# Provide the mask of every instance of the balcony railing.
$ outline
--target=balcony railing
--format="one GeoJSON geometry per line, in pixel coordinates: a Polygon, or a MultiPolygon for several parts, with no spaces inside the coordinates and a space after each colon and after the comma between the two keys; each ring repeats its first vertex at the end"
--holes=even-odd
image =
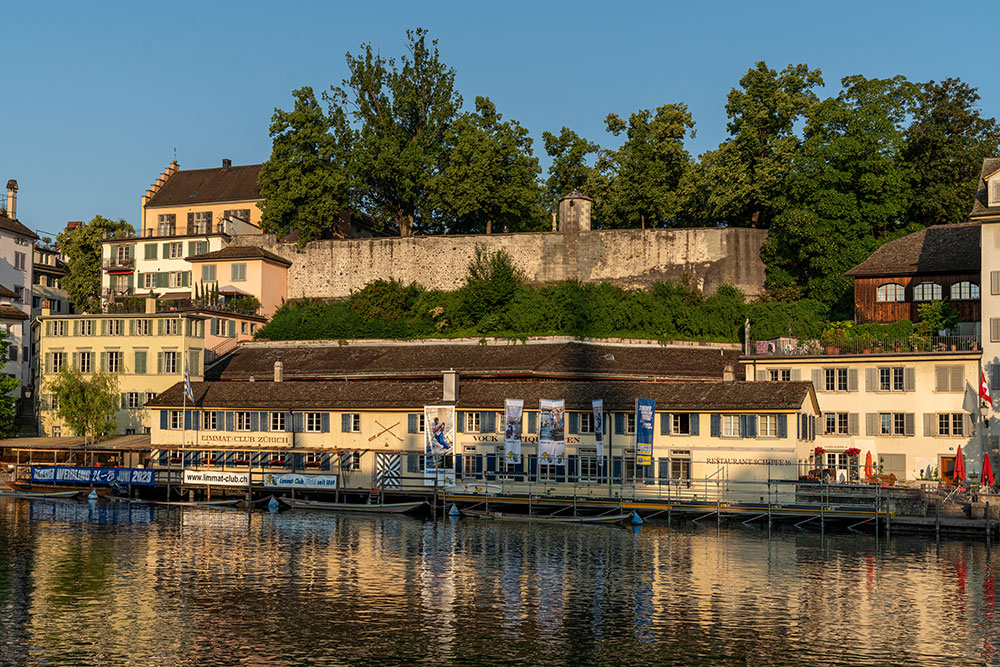
{"type": "Polygon", "coordinates": [[[826,355],[850,355],[906,353],[916,354],[977,351],[981,350],[981,343],[978,336],[924,336],[914,335],[903,338],[807,339],[803,340],[787,337],[768,340],[752,341],[749,348],[749,356],[766,357],[784,357],[826,355]]]}
{"type": "Polygon", "coordinates": [[[102,259],[102,267],[106,270],[129,270],[134,268],[135,264],[135,259],[131,257],[125,258],[115,257],[102,259]]]}
{"type": "Polygon", "coordinates": [[[233,235],[232,223],[228,220],[224,220],[216,223],[208,224],[176,225],[161,228],[157,227],[151,227],[143,230],[143,238],[168,238],[178,236],[193,236],[214,234],[233,235]]]}

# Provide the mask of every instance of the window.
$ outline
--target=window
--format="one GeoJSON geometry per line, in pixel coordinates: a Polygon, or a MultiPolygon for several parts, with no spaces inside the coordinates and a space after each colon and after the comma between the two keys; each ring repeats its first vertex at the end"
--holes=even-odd
{"type": "Polygon", "coordinates": [[[203,211],[188,214],[189,234],[205,234],[211,232],[212,215],[211,211],[203,211]]]}
{"type": "Polygon", "coordinates": [[[169,249],[169,258],[174,259],[183,258],[183,243],[180,242],[168,243],[169,249]]]}
{"type": "Polygon", "coordinates": [[[904,413],[879,413],[880,427],[879,435],[906,435],[906,421],[904,413]]]}
{"type": "Polygon", "coordinates": [[[176,214],[160,214],[157,219],[157,234],[160,236],[173,236],[175,233],[176,214]]]}
{"type": "Polygon", "coordinates": [[[142,405],[141,400],[142,394],[138,392],[128,392],[126,395],[126,407],[129,409],[139,409],[142,405]]]}
{"type": "Polygon", "coordinates": [[[82,373],[88,373],[92,372],[92,353],[88,351],[83,351],[78,353],[78,370],[82,373]]]}
{"type": "Polygon", "coordinates": [[[580,481],[589,481],[591,482],[600,480],[600,460],[595,456],[580,456],[578,460],[579,462],[579,477],[580,481]]]}
{"type": "Polygon", "coordinates": [[[153,260],[157,259],[157,243],[149,243],[144,245],[144,258],[147,260],[153,260]]]}
{"type": "Polygon", "coordinates": [[[145,392],[144,397],[143,406],[156,398],[157,394],[154,392],[145,392]]]}
{"type": "Polygon", "coordinates": [[[245,222],[250,222],[250,209],[236,209],[234,210],[224,210],[223,215],[224,219],[238,219],[245,222]]]}
{"type": "Polygon", "coordinates": [[[246,281],[246,263],[235,263],[231,265],[231,281],[246,281]]]}
{"type": "Polygon", "coordinates": [[[157,273],[146,273],[142,275],[142,287],[148,289],[152,289],[156,287],[156,281],[157,273]]]}
{"type": "Polygon", "coordinates": [[[57,394],[53,394],[49,397],[51,398],[50,403],[50,409],[53,411],[58,411],[60,404],[59,398],[57,394]]]}
{"type": "Polygon", "coordinates": [[[308,452],[305,456],[305,466],[312,468],[319,468],[322,463],[322,454],[317,452],[308,452]]]}
{"type": "Polygon", "coordinates": [[[760,415],[758,418],[758,437],[772,438],[777,437],[777,415],[760,415]]]}
{"type": "Polygon", "coordinates": [[[151,320],[146,319],[136,320],[135,331],[136,335],[145,336],[151,335],[152,326],[151,325],[151,320]]]}
{"type": "Polygon", "coordinates": [[[776,381],[787,382],[791,381],[791,369],[768,369],[768,377],[769,381],[776,382],[776,381]]]}
{"type": "Polygon", "coordinates": [[[635,434],[635,430],[636,426],[635,421],[635,412],[631,412],[624,415],[624,422],[625,434],[635,434]]]}
{"type": "Polygon", "coordinates": [[[201,282],[216,282],[216,264],[203,264],[201,268],[201,282]]]}
{"type": "Polygon", "coordinates": [[[181,287],[186,286],[186,279],[187,271],[172,271],[168,273],[168,287],[181,287]]]}
{"type": "Polygon", "coordinates": [[[53,426],[51,430],[52,432],[52,436],[55,437],[61,437],[61,426],[53,426]]]}
{"type": "Polygon", "coordinates": [[[124,331],[124,320],[107,320],[107,335],[114,336],[119,336],[123,335],[124,331]]]}
{"type": "Polygon", "coordinates": [[[594,433],[593,414],[592,412],[585,412],[580,414],[579,421],[579,432],[583,434],[590,434],[594,433]]]}
{"type": "Polygon", "coordinates": [[[179,331],[179,319],[167,319],[163,321],[163,334],[169,336],[178,335],[179,331]]]}
{"type": "Polygon", "coordinates": [[[107,351],[107,371],[111,373],[119,373],[122,369],[122,351],[107,351]]]}
{"type": "Polygon", "coordinates": [[[672,479],[689,480],[691,477],[690,467],[691,463],[691,458],[690,451],[675,451],[671,453],[670,462],[670,476],[672,479]]]}
{"type": "Polygon", "coordinates": [[[60,372],[64,368],[65,364],[65,352],[53,352],[51,357],[52,361],[51,371],[55,373],[60,372]]]}
{"type": "Polygon", "coordinates": [[[66,336],[66,321],[62,320],[51,321],[51,336],[66,336]]]}
{"type": "Polygon", "coordinates": [[[849,422],[848,413],[825,413],[825,434],[830,435],[849,435],[849,422]]]}
{"type": "Polygon", "coordinates": [[[321,413],[315,412],[305,413],[305,432],[322,432],[322,417],[321,413]]]}
{"type": "Polygon", "coordinates": [[[926,282],[918,284],[914,288],[914,292],[913,301],[933,301],[942,299],[942,289],[940,284],[932,282],[926,282]]]}
{"type": "Polygon", "coordinates": [[[79,335],[84,336],[92,336],[94,327],[93,326],[93,320],[79,320],[79,335]]]}
{"type": "Polygon", "coordinates": [[[690,419],[691,415],[688,413],[673,413],[671,416],[671,434],[684,435],[690,434],[690,419]]]}
{"type": "Polygon", "coordinates": [[[272,412],[270,415],[270,431],[285,431],[285,413],[281,412],[272,412]]]}
{"type": "Polygon", "coordinates": [[[878,369],[879,375],[879,391],[904,391],[904,371],[903,367],[884,367],[878,369]]]}
{"type": "Polygon", "coordinates": [[[18,361],[18,353],[19,347],[15,345],[11,345],[9,348],[9,358],[8,356],[9,361],[18,361]]]}
{"type": "Polygon", "coordinates": [[[723,437],[741,437],[741,415],[722,415],[722,433],[723,437]]]}
{"type": "Polygon", "coordinates": [[[272,453],[264,455],[264,461],[261,466],[280,467],[284,467],[286,463],[286,454],[282,453],[272,453]]]}
{"type": "Polygon", "coordinates": [[[178,372],[178,352],[174,351],[166,351],[162,353],[163,357],[163,366],[162,373],[169,374],[174,374],[178,372]]]}
{"type": "Polygon", "coordinates": [[[205,430],[218,430],[218,413],[215,411],[204,411],[202,422],[205,430]]]}
{"type": "Polygon", "coordinates": [[[15,269],[21,271],[25,271],[26,258],[26,254],[21,252],[15,252],[15,269]]]}
{"type": "Polygon", "coordinates": [[[245,321],[241,321],[241,334],[246,334],[248,329],[248,323],[245,321]]]}
{"type": "Polygon", "coordinates": [[[902,285],[895,283],[888,283],[878,287],[876,297],[877,302],[901,302],[905,301],[905,291],[902,285]]]}
{"type": "Polygon", "coordinates": [[[116,263],[119,265],[124,265],[132,256],[131,246],[125,245],[116,245],[115,250],[116,263]]]}
{"type": "Polygon", "coordinates": [[[962,413],[943,413],[938,415],[938,436],[964,436],[964,417],[962,413]]]}
{"type": "Polygon", "coordinates": [[[360,413],[344,413],[342,416],[342,432],[361,432],[361,424],[360,413]]]}
{"type": "Polygon", "coordinates": [[[247,411],[239,411],[235,413],[235,429],[238,431],[251,431],[251,413],[247,411]]]}
{"type": "Polygon", "coordinates": [[[466,412],[465,417],[465,431],[471,433],[476,433],[480,432],[481,425],[480,422],[480,412],[466,412]]]}
{"type": "Polygon", "coordinates": [[[848,369],[844,368],[839,368],[835,369],[824,369],[825,379],[825,391],[848,391],[848,369]]]}
{"type": "Polygon", "coordinates": [[[967,281],[962,281],[951,286],[950,295],[951,300],[978,300],[980,297],[980,288],[978,284],[967,281]]]}
{"type": "Polygon", "coordinates": [[[168,412],[168,428],[172,430],[181,430],[183,427],[183,418],[182,411],[178,410],[172,410],[168,412]]]}
{"type": "Polygon", "coordinates": [[[14,301],[17,303],[23,303],[24,297],[24,290],[23,286],[15,285],[14,288],[15,296],[14,301]]]}

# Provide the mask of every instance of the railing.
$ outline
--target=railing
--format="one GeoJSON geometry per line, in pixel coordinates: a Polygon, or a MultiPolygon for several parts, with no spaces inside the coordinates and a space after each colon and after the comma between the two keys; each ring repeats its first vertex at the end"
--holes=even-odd
{"type": "Polygon", "coordinates": [[[102,267],[107,270],[110,269],[130,269],[134,268],[135,262],[134,258],[129,257],[125,258],[112,257],[103,259],[102,263],[102,267]]]}
{"type": "Polygon", "coordinates": [[[252,316],[258,314],[259,308],[241,307],[231,303],[213,303],[203,299],[181,298],[183,299],[160,300],[157,304],[157,312],[174,312],[200,309],[219,313],[225,315],[237,316],[241,315],[252,316]]]}
{"type": "Polygon", "coordinates": [[[783,357],[825,355],[852,355],[908,353],[912,354],[978,351],[982,349],[979,336],[924,336],[914,335],[903,338],[862,338],[840,339],[815,339],[801,340],[789,337],[756,341],[751,341],[749,352],[750,356],[765,357],[783,357]]]}
{"type": "Polygon", "coordinates": [[[212,224],[196,224],[180,226],[175,225],[161,230],[156,227],[151,227],[143,230],[142,235],[145,238],[168,238],[178,236],[191,236],[217,234],[229,235],[233,235],[232,222],[227,220],[212,224]]]}
{"type": "Polygon", "coordinates": [[[241,341],[237,338],[230,338],[211,348],[205,350],[205,364],[207,365],[213,363],[218,359],[232,351],[241,341]]]}
{"type": "Polygon", "coordinates": [[[101,297],[105,299],[123,298],[133,297],[133,289],[129,288],[120,289],[116,288],[102,288],[101,293],[101,297]]]}

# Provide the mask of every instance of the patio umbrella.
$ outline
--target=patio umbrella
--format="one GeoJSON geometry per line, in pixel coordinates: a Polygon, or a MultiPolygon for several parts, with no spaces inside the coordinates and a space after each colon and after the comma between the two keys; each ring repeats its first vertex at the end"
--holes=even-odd
{"type": "Polygon", "coordinates": [[[990,457],[988,453],[984,457],[984,459],[981,476],[981,485],[992,487],[994,484],[994,475],[992,469],[990,457]]]}
{"type": "Polygon", "coordinates": [[[959,446],[956,453],[953,475],[953,480],[958,481],[960,480],[964,482],[966,478],[966,474],[964,458],[962,452],[961,446],[959,446]]]}
{"type": "Polygon", "coordinates": [[[871,478],[873,474],[873,464],[872,455],[869,449],[866,455],[864,470],[866,478],[871,478]]]}

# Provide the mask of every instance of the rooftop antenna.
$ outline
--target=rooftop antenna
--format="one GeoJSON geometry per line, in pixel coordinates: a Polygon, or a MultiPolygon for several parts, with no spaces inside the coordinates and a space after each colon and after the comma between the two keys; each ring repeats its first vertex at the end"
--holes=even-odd
{"type": "Polygon", "coordinates": [[[173,150],[173,162],[177,163],[177,154],[176,147],[174,147],[173,150]]]}

